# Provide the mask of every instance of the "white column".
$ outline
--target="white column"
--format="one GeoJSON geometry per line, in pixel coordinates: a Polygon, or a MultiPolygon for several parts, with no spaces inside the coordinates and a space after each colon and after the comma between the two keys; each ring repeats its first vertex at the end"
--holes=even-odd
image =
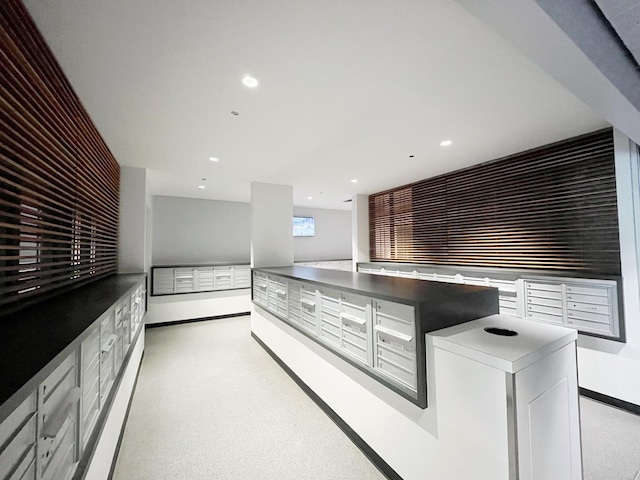
{"type": "Polygon", "coordinates": [[[251,188],[251,267],[287,266],[293,264],[293,234],[292,230],[293,204],[292,186],[261,183],[253,182],[251,188]]]}
{"type": "Polygon", "coordinates": [[[147,242],[147,222],[146,218],[147,212],[147,184],[146,169],[122,166],[120,170],[120,196],[119,219],[118,260],[118,273],[140,273],[146,271],[145,265],[147,242]]]}
{"type": "Polygon", "coordinates": [[[352,270],[356,272],[356,266],[358,262],[366,262],[370,261],[369,239],[369,207],[367,195],[353,195],[352,200],[352,257],[353,265],[352,270]]]}
{"type": "Polygon", "coordinates": [[[634,184],[634,172],[637,168],[637,148],[626,135],[614,128],[614,141],[616,180],[621,266],[623,285],[624,311],[626,322],[627,343],[640,348],[640,274],[638,270],[639,238],[636,238],[636,226],[640,213],[636,211],[637,205],[638,186],[634,184]]]}

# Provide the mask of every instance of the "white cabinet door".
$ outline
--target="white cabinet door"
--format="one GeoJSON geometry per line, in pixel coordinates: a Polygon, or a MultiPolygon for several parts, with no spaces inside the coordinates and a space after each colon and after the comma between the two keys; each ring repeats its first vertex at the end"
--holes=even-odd
{"type": "Polygon", "coordinates": [[[576,375],[576,348],[574,342],[515,374],[516,396],[516,414],[519,476],[519,480],[582,480],[582,474],[577,376],[576,375]]]}
{"type": "Polygon", "coordinates": [[[153,291],[154,295],[167,294],[171,294],[175,292],[174,275],[174,268],[155,268],[153,271],[153,291]]]}

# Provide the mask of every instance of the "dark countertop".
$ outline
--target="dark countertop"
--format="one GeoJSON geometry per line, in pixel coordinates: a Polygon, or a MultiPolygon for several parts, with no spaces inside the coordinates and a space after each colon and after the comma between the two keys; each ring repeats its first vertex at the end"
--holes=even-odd
{"type": "Polygon", "coordinates": [[[144,274],[127,274],[111,276],[69,291],[0,318],[0,398],[0,420],[13,408],[19,399],[12,399],[11,405],[4,405],[16,393],[28,385],[29,393],[44,377],[43,369],[58,356],[67,355],[87,335],[83,335],[100,317],[144,277],[144,274]]]}
{"type": "Polygon", "coordinates": [[[299,266],[287,266],[285,267],[275,267],[255,268],[254,270],[278,275],[295,280],[307,281],[330,288],[335,288],[359,294],[370,295],[380,299],[413,305],[417,305],[429,298],[440,298],[451,295],[453,284],[458,294],[466,294],[485,290],[489,287],[467,285],[384,276],[380,275],[314,268],[299,266]]]}

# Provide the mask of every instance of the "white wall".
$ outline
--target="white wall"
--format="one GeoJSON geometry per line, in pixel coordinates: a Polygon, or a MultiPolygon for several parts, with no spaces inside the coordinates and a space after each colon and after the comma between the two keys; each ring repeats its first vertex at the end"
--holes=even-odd
{"type": "Polygon", "coordinates": [[[250,209],[248,203],[160,196],[153,196],[153,242],[152,265],[187,263],[199,264],[209,262],[250,263],[250,209]]]}
{"type": "Polygon", "coordinates": [[[147,188],[147,180],[146,169],[122,166],[120,170],[120,196],[119,219],[118,260],[118,273],[138,273],[147,271],[145,265],[147,241],[147,210],[146,206],[147,188]]]}
{"type": "Polygon", "coordinates": [[[293,207],[294,216],[306,216],[315,218],[315,237],[293,237],[294,261],[299,262],[321,260],[349,259],[352,257],[351,242],[352,234],[351,211],[306,208],[302,207],[293,207]]]}
{"type": "Polygon", "coordinates": [[[640,239],[636,237],[640,220],[640,211],[638,211],[638,197],[640,193],[640,180],[638,176],[638,148],[621,132],[614,130],[614,142],[616,161],[616,185],[618,200],[618,215],[623,285],[623,291],[626,344],[585,336],[579,336],[578,360],[579,378],[581,387],[635,404],[640,406],[640,275],[639,271],[640,239]]]}
{"type": "MultiPolygon", "coordinates": [[[[250,203],[206,200],[161,196],[154,196],[152,223],[150,230],[152,242],[151,265],[216,262],[249,263],[250,257],[250,203]]],[[[316,236],[307,238],[293,238],[294,261],[348,259],[352,257],[351,246],[351,211],[293,207],[293,215],[315,217],[316,236]]]]}
{"type": "Polygon", "coordinates": [[[293,208],[292,204],[293,190],[291,186],[252,182],[251,187],[251,214],[250,218],[251,252],[251,267],[284,266],[293,265],[293,245],[292,226],[293,208]]]}
{"type": "Polygon", "coordinates": [[[147,187],[146,204],[146,219],[145,258],[144,263],[145,271],[150,279],[150,271],[152,264],[153,236],[153,197],[150,193],[150,189],[147,187]]]}
{"type": "Polygon", "coordinates": [[[352,270],[357,272],[357,262],[370,262],[369,221],[369,207],[367,195],[354,195],[352,198],[352,214],[351,218],[353,234],[352,243],[352,259],[353,263],[352,270]]]}

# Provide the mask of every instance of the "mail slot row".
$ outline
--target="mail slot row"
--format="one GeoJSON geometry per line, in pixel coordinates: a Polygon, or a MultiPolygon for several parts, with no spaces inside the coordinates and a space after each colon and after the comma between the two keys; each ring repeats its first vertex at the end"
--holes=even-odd
{"type": "Polygon", "coordinates": [[[617,281],[602,279],[564,278],[560,277],[514,274],[509,278],[496,278],[499,272],[487,271],[485,276],[475,272],[461,270],[457,272],[453,267],[437,267],[394,264],[377,265],[373,263],[358,264],[358,272],[380,275],[443,282],[495,287],[499,289],[499,305],[501,314],[513,315],[574,328],[582,332],[615,338],[620,337],[620,313],[618,309],[617,281]]]}
{"type": "Polygon", "coordinates": [[[574,327],[582,331],[611,336],[619,336],[618,314],[617,309],[616,282],[602,280],[598,281],[583,279],[559,279],[538,278],[525,281],[526,317],[550,323],[574,327]]]}
{"type": "Polygon", "coordinates": [[[416,319],[413,306],[373,298],[270,275],[254,271],[253,294],[254,302],[318,341],[326,347],[352,362],[406,391],[417,393],[416,319]]]}
{"type": "Polygon", "coordinates": [[[92,433],[96,430],[101,411],[107,407],[108,397],[120,370],[124,367],[124,359],[136,334],[141,329],[145,306],[143,280],[123,296],[96,321],[81,343],[42,380],[37,388],[0,423],[0,480],[67,480],[73,478],[79,461],[87,451],[88,443],[92,433]]]}
{"type": "Polygon", "coordinates": [[[481,276],[477,274],[467,274],[448,272],[435,271],[427,267],[416,267],[409,265],[403,265],[383,267],[370,264],[358,264],[358,272],[372,274],[433,281],[471,285],[485,286],[498,288],[499,292],[500,313],[508,315],[518,315],[517,284],[516,280],[499,279],[488,276],[481,276]]]}
{"type": "Polygon", "coordinates": [[[152,267],[152,295],[161,295],[185,293],[192,293],[242,288],[249,288],[251,283],[250,270],[249,265],[226,265],[224,266],[198,266],[176,267],[152,267]]]}

